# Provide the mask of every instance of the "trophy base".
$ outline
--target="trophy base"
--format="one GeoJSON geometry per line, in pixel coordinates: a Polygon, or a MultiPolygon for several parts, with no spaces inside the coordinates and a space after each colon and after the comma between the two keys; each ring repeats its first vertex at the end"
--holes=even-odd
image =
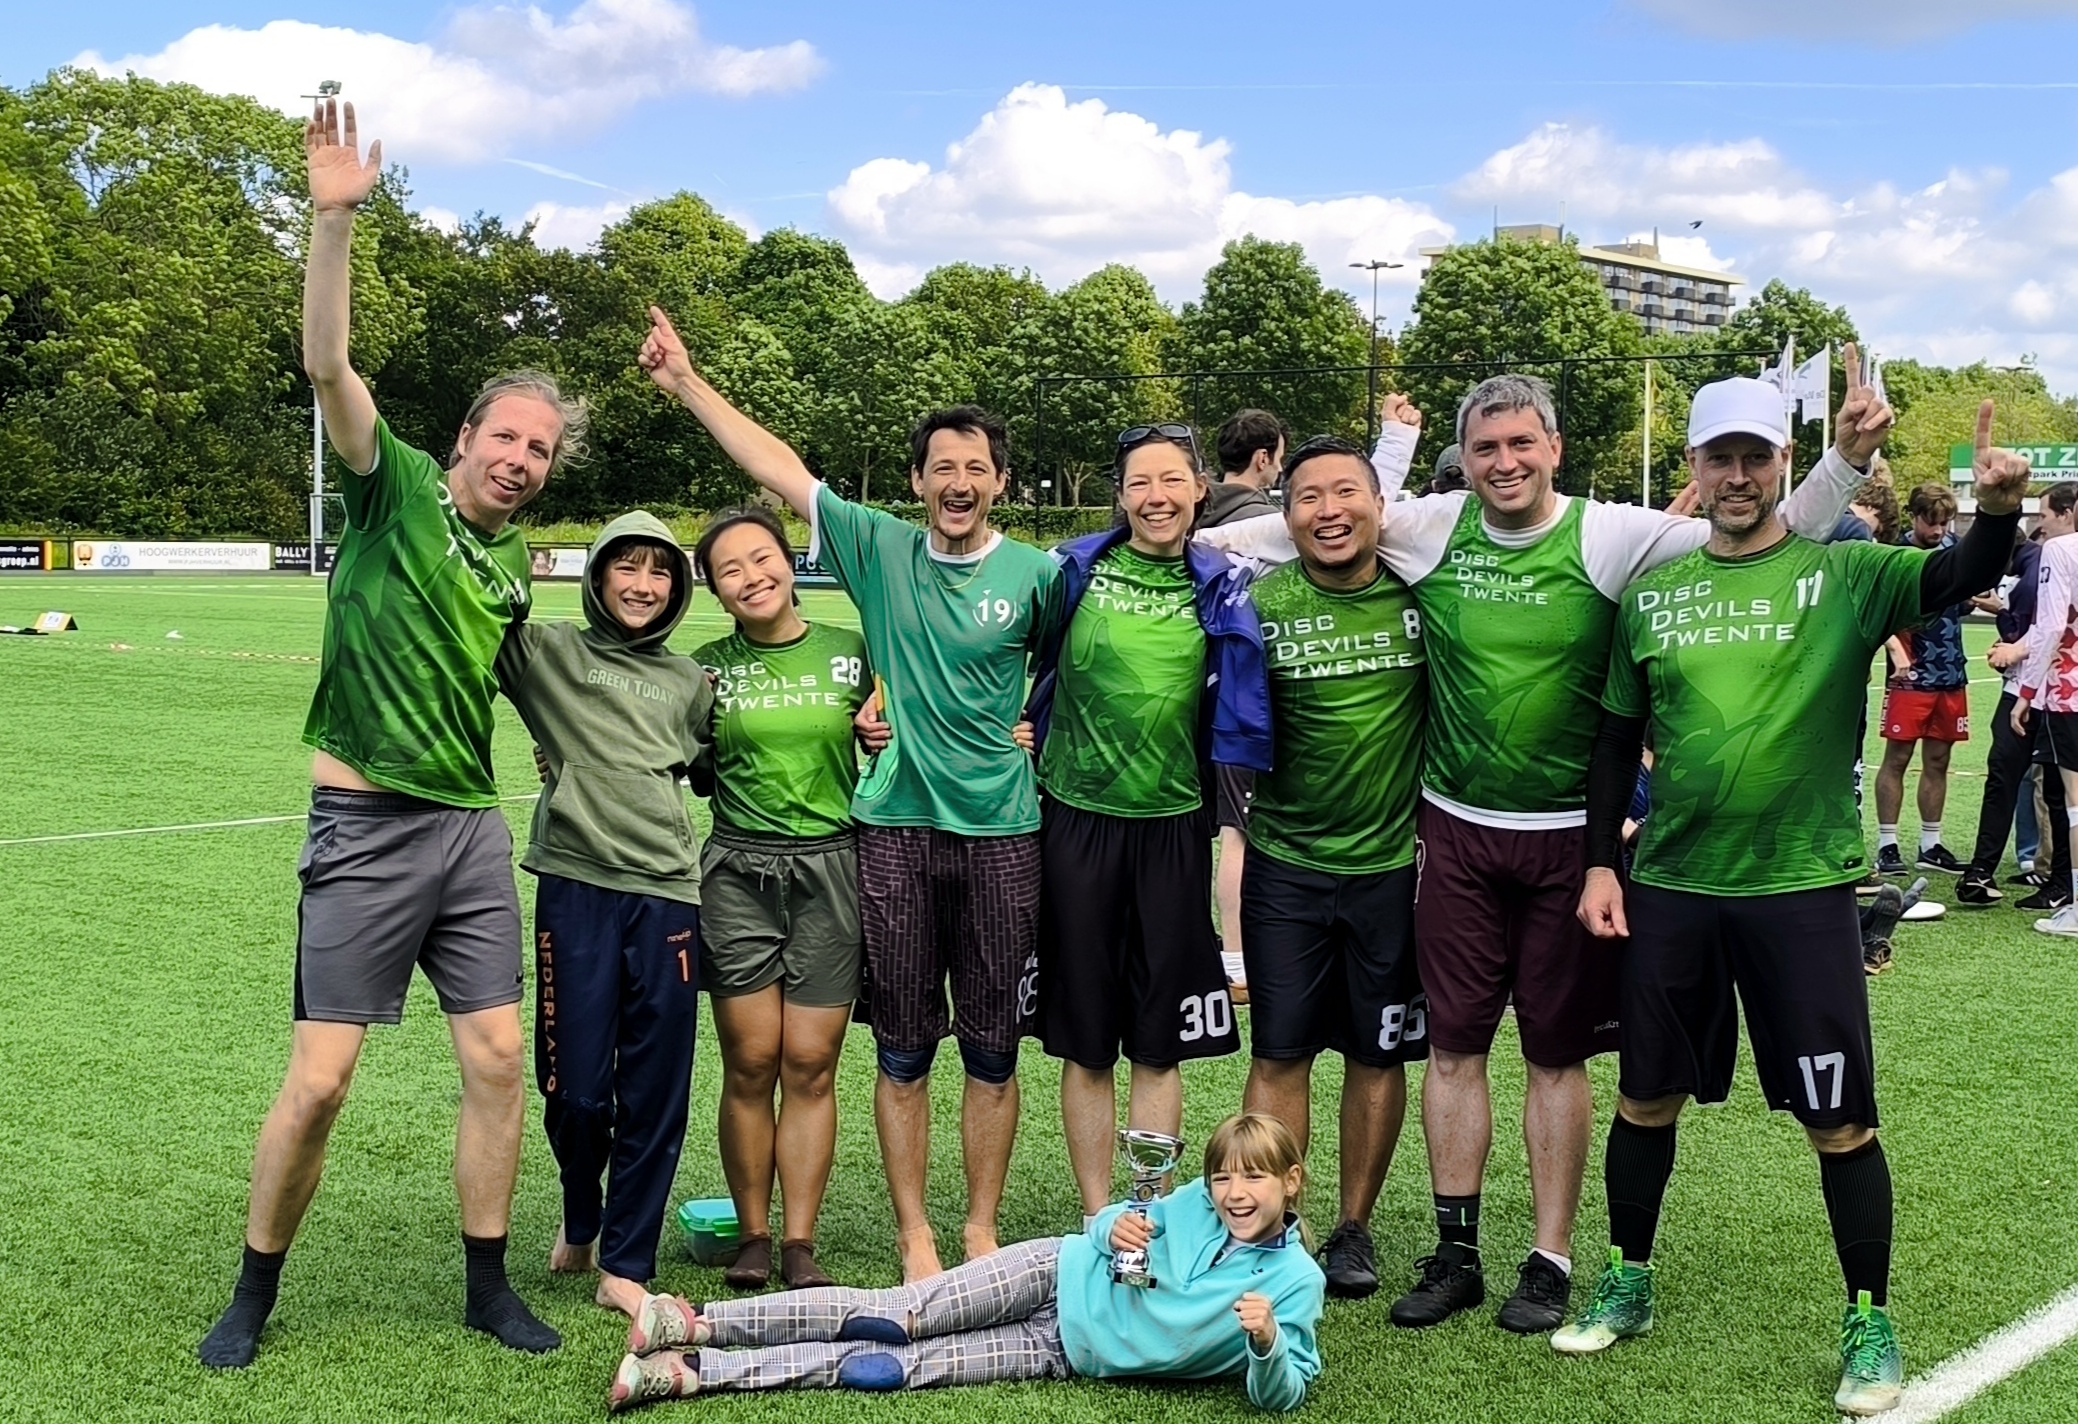
{"type": "Polygon", "coordinates": [[[1154,1289],[1159,1284],[1153,1275],[1143,1270],[1122,1270],[1113,1269],[1112,1280],[1117,1284],[1142,1289],[1154,1289]]]}

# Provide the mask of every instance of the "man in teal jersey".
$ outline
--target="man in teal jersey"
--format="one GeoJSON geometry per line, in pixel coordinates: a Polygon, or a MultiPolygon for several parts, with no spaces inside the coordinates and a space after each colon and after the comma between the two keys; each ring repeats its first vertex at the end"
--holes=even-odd
{"type": "MultiPolygon", "coordinates": [[[[1414,1288],[1393,1305],[1392,1319],[1405,1327],[1433,1325],[1486,1299],[1479,1239],[1481,1192],[1492,1139],[1487,1057],[1505,1009],[1512,1005],[1527,1074],[1524,1126],[1536,1220],[1534,1241],[1498,1323],[1525,1334],[1560,1324],[1570,1291],[1570,1245],[1594,1117],[1585,1060],[1616,1047],[1615,954],[1588,937],[1573,914],[1580,886],[1586,774],[1619,594],[1637,574],[1697,547],[1709,536],[1705,521],[1563,495],[1554,486],[1564,451],[1550,389],[1534,378],[1508,375],[1482,382],[1461,405],[1456,428],[1471,489],[1391,504],[1380,553],[1420,601],[1430,658],[1431,704],[1424,744],[1417,828],[1424,848],[1416,933],[1431,1041],[1422,1105],[1439,1239],[1414,1288]]],[[[1832,528],[1859,475],[1837,451],[1830,452],[1787,505],[1790,526],[1818,539],[1832,528]]],[[[1421,416],[1401,406],[1380,430],[1379,474],[1397,487],[1421,416]]],[[[1245,553],[1277,558],[1270,520],[1201,535],[1245,553]]]]}
{"type": "Polygon", "coordinates": [[[1428,689],[1422,619],[1410,591],[1383,564],[1376,549],[1384,507],[1375,470],[1361,449],[1335,437],[1315,437],[1291,451],[1284,470],[1284,501],[1298,560],[1267,576],[1253,588],[1270,675],[1274,770],[1257,778],[1240,907],[1252,1019],[1246,1110],[1280,1117],[1306,1145],[1309,1138],[1311,1066],[1320,1052],[1333,1049],[1345,1059],[1339,1122],[1340,1199],[1337,1225],[1321,1247],[1328,1291],[1347,1298],[1369,1295],[1378,1283],[1369,1221],[1398,1140],[1406,1106],[1405,1063],[1427,1055],[1427,1015],[1414,959],[1415,778],[1428,689]]]}
{"type": "Polygon", "coordinates": [[[740,466],[812,525],[813,547],[857,605],[894,739],[871,763],[854,796],[869,1007],[879,1051],[876,1117],[907,1281],[924,1279],[941,1269],[925,1206],[930,1130],[929,1071],[941,1039],[956,1036],[966,1073],[961,1129],[969,1199],[963,1244],[970,1259],[996,1249],[998,1213],[1019,1114],[1016,1050],[1033,1011],[1039,880],[1039,811],[1032,761],[1014,742],[1031,657],[1053,637],[1061,612],[1060,570],[1043,553],[989,528],[989,509],[1007,486],[1007,442],[1001,424],[975,407],[960,407],[923,416],[912,433],[912,489],[928,510],[929,531],[841,498],[811,475],[792,449],[728,404],[698,373],[662,310],[651,308],[653,326],[639,359],[657,385],[679,398],[740,466]]]}
{"type": "MultiPolygon", "coordinates": [[[[1578,915],[1598,938],[1623,937],[1620,1095],[1605,1166],[1613,1246],[1587,1310],[1551,1338],[1560,1353],[1587,1354],[1652,1327],[1652,1245],[1674,1156],[1676,1123],[1687,1100],[1724,1101],[1730,1089],[1743,1010],[1759,1080],[1772,1109],[1793,1113],[1819,1155],[1821,1183],[1849,1299],[1841,1322],[1838,1409],[1872,1415],[1898,1402],[1904,1368],[1886,1303],[1894,1212],[1891,1177],[1877,1134],[1873,1050],[1853,886],[1867,866],[1852,776],[1872,653],[1897,631],[1995,581],[2009,556],[2029,470],[2025,457],[1991,449],[1991,402],[1980,409],[1976,446],[1978,516],[1964,543],[1936,551],[1852,541],[1822,546],[1792,536],[1775,513],[1789,442],[1779,390],[1743,377],[1703,388],[1693,402],[1688,458],[1713,532],[1708,545],[1637,580],[1623,596],[1589,782],[1588,869],[1578,915]],[[1648,719],[1653,735],[1652,803],[1626,888],[1617,876],[1620,832],[1648,719]]],[[[1844,422],[1861,438],[1882,436],[1892,413],[1861,380],[1850,347],[1844,422]]]]}
{"type": "Polygon", "coordinates": [[[370,1023],[399,1021],[414,964],[423,967],[449,1017],[463,1087],[455,1166],[467,1275],[466,1323],[517,1349],[545,1352],[561,1342],[511,1291],[503,1265],[524,1113],[520,922],[509,832],[498,805],[490,758],[495,659],[509,625],[529,611],[529,561],[522,535],[508,522],[582,442],[582,409],[562,399],[549,377],[524,372],[488,383],[465,418],[448,468],[394,438],[348,359],[349,255],[353,215],[380,177],[380,143],[361,162],[352,107],[326,100],[305,130],[314,219],[304,291],[304,360],[335,447],[348,469],[344,489],[348,522],[329,583],[322,666],[303,739],[315,747],[313,804],[302,861],[292,1050],[285,1081],[262,1129],[252,1172],[244,1263],[231,1303],[199,1349],[213,1369],[249,1365],[276,1297],[282,1263],[318,1184],[329,1134],[346,1095],[370,1023]]]}

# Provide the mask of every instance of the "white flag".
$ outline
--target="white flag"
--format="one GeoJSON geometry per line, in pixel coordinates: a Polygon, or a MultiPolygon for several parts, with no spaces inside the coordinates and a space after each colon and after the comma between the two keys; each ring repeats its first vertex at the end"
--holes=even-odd
{"type": "Polygon", "coordinates": [[[1777,385],[1784,393],[1786,402],[1790,397],[1792,387],[1794,360],[1794,335],[1785,338],[1785,344],[1778,365],[1764,367],[1760,379],[1777,385]]]}
{"type": "Polygon", "coordinates": [[[1867,359],[1864,377],[1865,383],[1870,387],[1877,402],[1887,404],[1887,397],[1882,376],[1880,358],[1872,352],[1867,359]]]}
{"type": "Polygon", "coordinates": [[[1799,418],[1804,421],[1821,420],[1830,402],[1830,348],[1815,355],[1795,368],[1788,393],[1800,405],[1799,418]]]}

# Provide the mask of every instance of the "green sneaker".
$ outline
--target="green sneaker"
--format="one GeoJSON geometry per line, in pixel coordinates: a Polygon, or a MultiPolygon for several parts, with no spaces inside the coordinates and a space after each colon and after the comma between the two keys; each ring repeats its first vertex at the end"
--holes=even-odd
{"type": "Polygon", "coordinates": [[[1653,1327],[1653,1266],[1625,1264],[1620,1250],[1612,1246],[1607,1265],[1586,1308],[1571,1324],[1558,1329],[1551,1337],[1551,1348],[1560,1353],[1574,1355],[1597,1353],[1623,1338],[1648,1334],[1653,1327]]]}
{"type": "Polygon", "coordinates": [[[1897,1406],[1903,1390],[1904,1366],[1895,1328],[1885,1309],[1871,1305],[1869,1292],[1863,1291],[1844,1313],[1840,1331],[1841,1376],[1834,1403],[1843,1414],[1869,1417],[1897,1406]]]}

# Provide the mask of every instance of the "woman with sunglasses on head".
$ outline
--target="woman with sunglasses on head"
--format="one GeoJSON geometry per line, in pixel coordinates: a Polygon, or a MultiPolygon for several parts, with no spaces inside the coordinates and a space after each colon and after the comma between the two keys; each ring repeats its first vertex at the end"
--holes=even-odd
{"type": "Polygon", "coordinates": [[[1182,1119],[1180,1061],[1234,1052],[1240,1044],[1210,911],[1213,764],[1270,770],[1269,692],[1260,627],[1247,592],[1249,573],[1215,551],[1190,543],[1192,527],[1209,490],[1194,435],[1186,424],[1130,428],[1118,439],[1114,470],[1123,526],[1064,543],[1054,553],[1065,574],[1067,615],[1059,639],[1042,653],[1028,713],[1038,737],[1042,862],[1037,1025],[1046,1053],[1063,1060],[1063,1125],[1086,1216],[1110,1201],[1116,1122],[1114,1069],[1121,1052],[1131,1065],[1130,1127],[1176,1135],[1182,1119]]]}

